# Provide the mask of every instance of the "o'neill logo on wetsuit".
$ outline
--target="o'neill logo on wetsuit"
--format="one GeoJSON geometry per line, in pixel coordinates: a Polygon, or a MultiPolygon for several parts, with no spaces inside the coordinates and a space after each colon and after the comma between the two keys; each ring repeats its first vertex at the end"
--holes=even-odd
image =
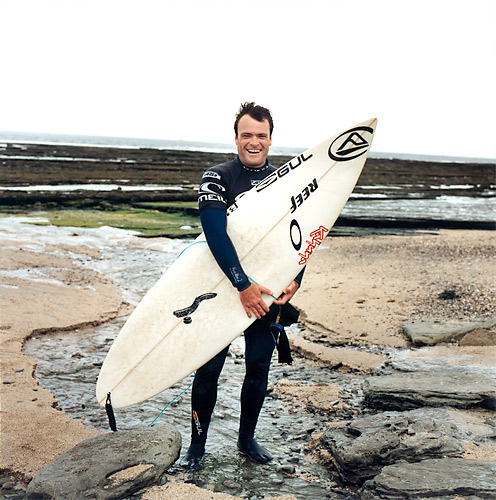
{"type": "Polygon", "coordinates": [[[372,136],[373,132],[372,128],[364,126],[360,126],[351,129],[339,135],[330,145],[328,154],[331,159],[340,162],[353,160],[366,153],[370,143],[368,139],[372,136]]]}

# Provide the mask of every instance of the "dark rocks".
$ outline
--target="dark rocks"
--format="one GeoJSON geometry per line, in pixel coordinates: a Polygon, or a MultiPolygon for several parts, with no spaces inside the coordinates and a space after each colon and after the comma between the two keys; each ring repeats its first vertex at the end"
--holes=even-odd
{"type": "Polygon", "coordinates": [[[366,479],[370,479],[380,472],[383,467],[401,460],[409,462],[418,461],[430,458],[440,458],[446,456],[459,456],[463,453],[462,434],[454,423],[448,410],[420,409],[407,412],[388,412],[355,418],[351,422],[338,425],[327,429],[320,440],[332,455],[340,475],[346,482],[360,484],[366,479]]]}
{"type": "Polygon", "coordinates": [[[411,499],[448,500],[458,499],[483,500],[496,500],[496,462],[487,460],[470,460],[458,458],[447,458],[445,459],[431,459],[416,463],[403,462],[385,467],[379,475],[364,484],[362,495],[362,500],[407,500],[411,499]]]}
{"type": "Polygon", "coordinates": [[[159,427],[133,431],[123,431],[95,436],[82,442],[61,455],[38,474],[30,483],[27,491],[28,499],[79,500],[83,498],[100,500],[122,498],[156,482],[177,459],[181,448],[181,436],[173,426],[163,425],[159,427]]]}
{"type": "Polygon", "coordinates": [[[491,409],[496,409],[496,380],[474,374],[433,372],[410,372],[406,373],[398,373],[367,378],[362,385],[366,402],[370,407],[393,410],[406,410],[426,406],[440,407],[449,406],[461,408],[469,408],[475,406],[480,406],[491,409]]]}
{"type": "Polygon", "coordinates": [[[419,320],[403,323],[402,327],[407,335],[415,345],[432,345],[444,342],[452,342],[460,340],[468,333],[479,328],[489,329],[496,325],[496,318],[488,319],[474,319],[470,321],[442,321],[435,319],[419,320]]]}
{"type": "Polygon", "coordinates": [[[496,380],[482,375],[439,365],[435,370],[385,373],[367,378],[362,385],[365,405],[377,409],[394,410],[365,415],[329,428],[321,436],[322,455],[339,473],[344,482],[362,485],[362,500],[406,500],[411,499],[448,500],[459,499],[471,500],[496,499],[496,464],[495,427],[488,411],[481,408],[496,409],[496,380]],[[467,459],[479,445],[484,458],[488,457],[493,460],[467,459]]]}
{"type": "Polygon", "coordinates": [[[17,479],[6,474],[2,474],[0,478],[1,482],[1,487],[0,498],[3,500],[26,500],[26,493],[24,484],[17,480],[17,479]]]}

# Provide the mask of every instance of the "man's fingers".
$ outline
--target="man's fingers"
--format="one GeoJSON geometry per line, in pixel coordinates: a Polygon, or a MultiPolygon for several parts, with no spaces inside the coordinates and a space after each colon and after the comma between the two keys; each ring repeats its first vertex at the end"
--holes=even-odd
{"type": "Polygon", "coordinates": [[[244,291],[240,292],[240,298],[247,315],[250,319],[252,312],[258,320],[269,311],[269,307],[262,298],[262,294],[272,295],[272,292],[267,288],[261,285],[252,284],[249,288],[244,291]]]}
{"type": "Polygon", "coordinates": [[[272,291],[262,285],[259,285],[259,288],[261,292],[268,295],[272,295],[272,291]]]}

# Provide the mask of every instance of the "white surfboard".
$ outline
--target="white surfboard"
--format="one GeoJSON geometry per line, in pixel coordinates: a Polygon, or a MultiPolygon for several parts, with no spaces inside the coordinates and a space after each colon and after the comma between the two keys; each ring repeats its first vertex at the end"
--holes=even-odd
{"type": "MultiPolygon", "coordinates": [[[[170,387],[199,368],[241,334],[255,320],[247,317],[238,297],[238,293],[225,276],[213,258],[202,234],[178,258],[145,296],[128,319],[112,346],[100,371],[96,389],[97,400],[103,405],[109,392],[114,407],[123,407],[143,401],[170,387]]],[[[269,288],[276,297],[294,279],[323,240],[335,222],[352,192],[364,165],[375,132],[376,119],[371,119],[341,133],[304,152],[275,171],[243,196],[230,208],[228,218],[228,233],[233,242],[243,267],[250,279],[269,288]]],[[[273,297],[265,296],[268,306],[274,301],[273,297]]]]}

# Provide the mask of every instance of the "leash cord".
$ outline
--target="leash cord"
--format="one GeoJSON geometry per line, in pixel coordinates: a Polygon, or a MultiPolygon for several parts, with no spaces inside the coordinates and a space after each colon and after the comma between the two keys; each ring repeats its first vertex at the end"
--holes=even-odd
{"type": "Polygon", "coordinates": [[[189,390],[192,386],[194,382],[194,379],[189,386],[177,396],[166,405],[158,415],[148,426],[148,428],[152,427],[154,424],[160,417],[170,405],[171,405],[189,390]]]}

